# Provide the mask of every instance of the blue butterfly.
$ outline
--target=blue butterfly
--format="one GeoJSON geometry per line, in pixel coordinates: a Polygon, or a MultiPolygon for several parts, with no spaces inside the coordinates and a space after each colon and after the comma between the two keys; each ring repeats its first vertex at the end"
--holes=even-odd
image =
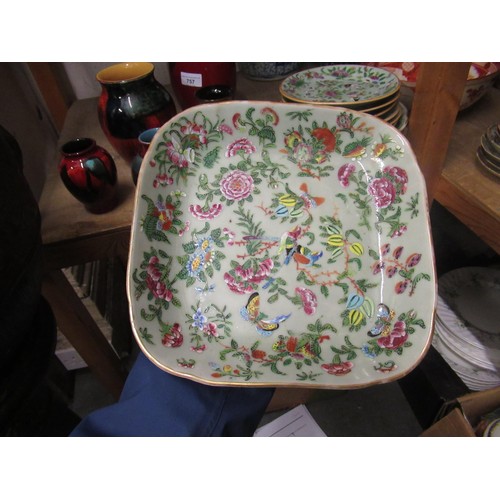
{"type": "Polygon", "coordinates": [[[368,331],[368,336],[372,337],[376,337],[380,335],[386,335],[389,333],[390,327],[391,322],[395,315],[395,312],[390,309],[389,307],[382,303],[377,306],[377,318],[375,322],[375,326],[368,331]]]}

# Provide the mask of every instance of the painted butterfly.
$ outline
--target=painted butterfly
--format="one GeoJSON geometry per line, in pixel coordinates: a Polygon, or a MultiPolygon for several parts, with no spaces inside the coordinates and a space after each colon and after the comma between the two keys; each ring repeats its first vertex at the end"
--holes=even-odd
{"type": "Polygon", "coordinates": [[[301,192],[300,196],[302,199],[306,208],[309,209],[313,207],[316,207],[324,203],[325,199],[324,197],[314,197],[310,195],[308,191],[308,187],[306,183],[302,183],[300,187],[301,192]]]}
{"type": "Polygon", "coordinates": [[[261,335],[268,336],[272,334],[272,332],[278,329],[280,324],[289,318],[292,314],[284,315],[280,315],[271,320],[267,320],[263,319],[263,315],[260,311],[260,296],[258,292],[254,292],[250,296],[247,302],[247,305],[241,308],[240,313],[243,318],[244,319],[254,324],[257,330],[261,335]]]}
{"type": "Polygon", "coordinates": [[[391,322],[395,315],[395,312],[386,305],[382,303],[377,306],[377,318],[375,322],[375,326],[368,332],[368,336],[372,337],[376,337],[380,335],[386,336],[389,332],[391,322]]]}

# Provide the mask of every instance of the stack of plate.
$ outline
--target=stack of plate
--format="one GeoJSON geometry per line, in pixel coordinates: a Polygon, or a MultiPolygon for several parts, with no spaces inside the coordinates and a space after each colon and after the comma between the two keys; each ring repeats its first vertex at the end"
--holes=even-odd
{"type": "Polygon", "coordinates": [[[317,105],[327,105],[347,108],[372,114],[401,130],[405,129],[408,119],[408,111],[400,101],[400,82],[397,76],[385,69],[363,65],[347,64],[324,66],[304,70],[293,74],[283,80],[279,89],[283,101],[317,105]]]}
{"type": "Polygon", "coordinates": [[[482,134],[480,145],[477,150],[477,157],[481,165],[492,174],[500,178],[500,123],[489,127],[483,135],[482,134]]]}
{"type": "Polygon", "coordinates": [[[439,292],[433,345],[464,382],[472,390],[481,390],[500,386],[500,270],[492,268],[469,267],[454,270],[442,276],[438,283],[439,292]]]}

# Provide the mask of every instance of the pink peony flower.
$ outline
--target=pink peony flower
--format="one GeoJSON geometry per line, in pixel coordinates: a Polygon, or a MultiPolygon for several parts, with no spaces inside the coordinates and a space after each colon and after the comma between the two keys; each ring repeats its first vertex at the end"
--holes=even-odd
{"type": "Polygon", "coordinates": [[[255,146],[253,145],[251,141],[246,138],[242,138],[235,141],[227,146],[227,150],[225,154],[226,157],[232,157],[241,151],[247,154],[253,154],[256,150],[255,146]]]}
{"type": "Polygon", "coordinates": [[[388,166],[383,169],[383,172],[391,176],[396,184],[399,186],[400,192],[404,194],[407,190],[408,176],[405,170],[399,167],[395,166],[388,166]]]}
{"type": "Polygon", "coordinates": [[[384,337],[377,339],[378,345],[383,348],[387,348],[393,350],[397,349],[405,343],[408,337],[406,330],[406,324],[402,321],[397,321],[394,325],[393,329],[390,334],[384,337]]]}
{"type": "Polygon", "coordinates": [[[247,198],[252,192],[254,188],[253,178],[248,174],[239,170],[235,170],[228,173],[221,179],[220,186],[221,191],[226,198],[230,200],[241,200],[247,198]]]}
{"type": "Polygon", "coordinates": [[[378,178],[372,180],[368,188],[368,192],[374,199],[375,205],[379,208],[385,208],[393,203],[396,195],[396,191],[394,186],[388,179],[384,178],[378,178]]]}

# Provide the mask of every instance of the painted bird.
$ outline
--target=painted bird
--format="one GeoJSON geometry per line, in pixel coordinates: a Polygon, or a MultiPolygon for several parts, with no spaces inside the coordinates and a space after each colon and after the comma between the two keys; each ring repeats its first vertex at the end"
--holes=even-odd
{"type": "Polygon", "coordinates": [[[290,261],[293,258],[297,264],[301,264],[305,266],[314,266],[318,260],[322,257],[323,253],[322,251],[311,251],[310,249],[299,244],[294,244],[290,247],[286,248],[286,257],[284,263],[287,265],[290,261]]]}

